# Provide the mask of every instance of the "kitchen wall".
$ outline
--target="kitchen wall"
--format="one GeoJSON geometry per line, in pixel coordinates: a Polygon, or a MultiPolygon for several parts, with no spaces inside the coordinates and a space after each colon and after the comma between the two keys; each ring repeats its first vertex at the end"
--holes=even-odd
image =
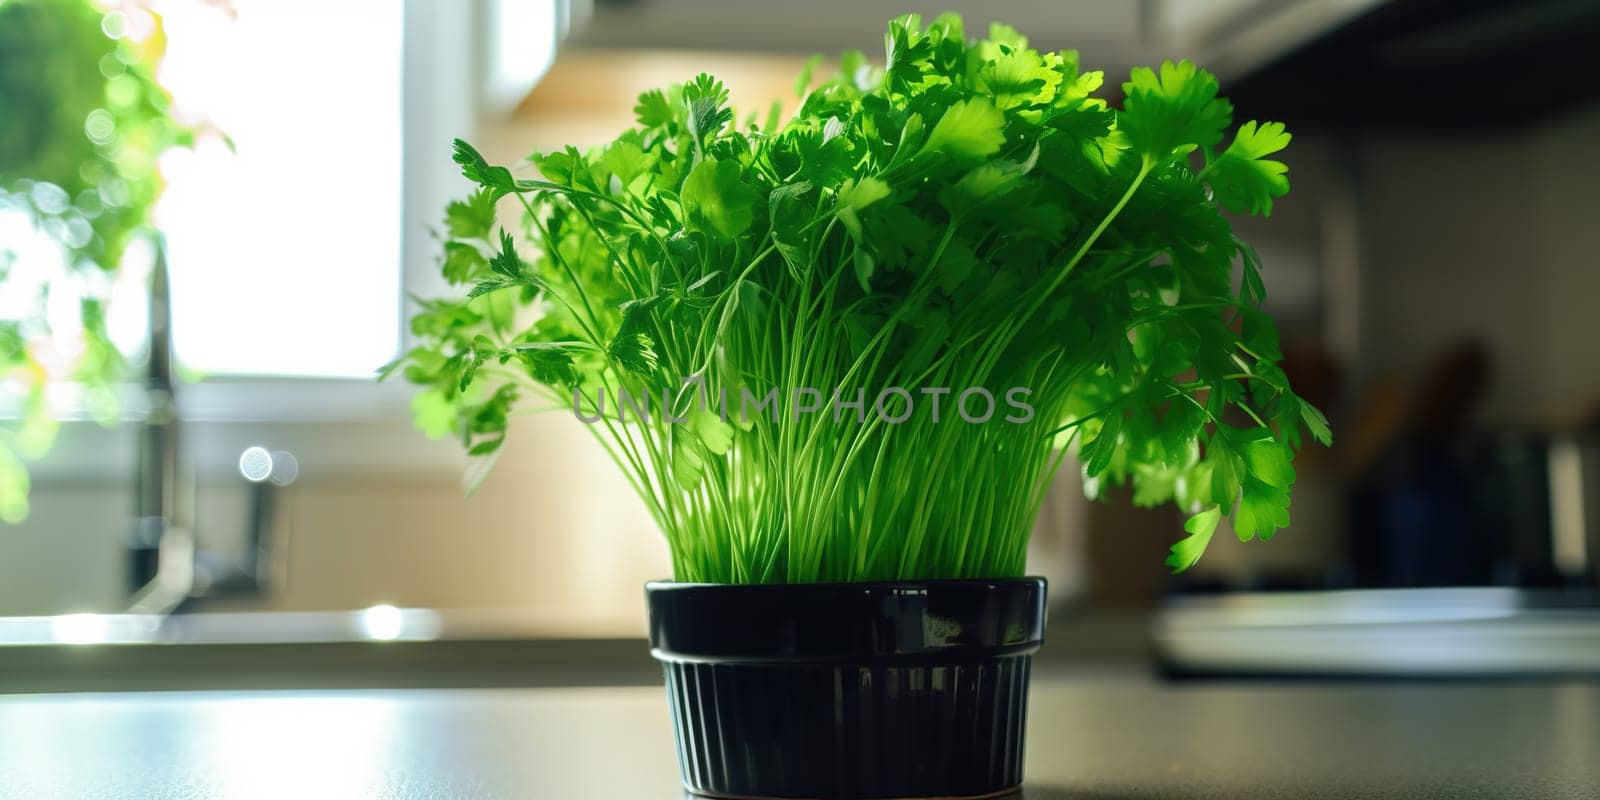
{"type": "MultiPolygon", "coordinates": [[[[302,472],[296,483],[275,491],[282,582],[267,596],[214,602],[211,607],[280,610],[359,608],[383,602],[401,606],[514,609],[552,631],[571,631],[578,619],[595,621],[601,634],[639,628],[643,581],[671,575],[665,547],[641,504],[579,421],[557,412],[517,419],[504,457],[477,492],[468,498],[460,487],[464,461],[452,441],[428,442],[405,421],[368,423],[320,422],[191,426],[187,452],[234,454],[253,441],[298,453],[302,472]],[[350,451],[386,440],[395,444],[365,462],[350,451]]],[[[122,541],[130,530],[132,437],[130,429],[102,430],[86,423],[71,426],[54,458],[64,460],[91,451],[98,457],[93,468],[64,470],[45,465],[36,482],[33,514],[24,524],[0,529],[0,615],[118,610],[125,601],[122,541]]],[[[201,545],[224,554],[238,551],[248,522],[248,488],[225,458],[201,464],[195,508],[201,545]]]]}
{"type": "Polygon", "coordinates": [[[1452,340],[1475,335],[1488,346],[1496,376],[1483,413],[1489,421],[1541,427],[1564,424],[1596,411],[1600,396],[1600,344],[1594,305],[1600,294],[1600,235],[1594,189],[1600,182],[1600,161],[1592,147],[1600,137],[1600,108],[1592,108],[1528,132],[1457,141],[1420,135],[1368,139],[1364,147],[1361,171],[1367,314],[1365,373],[1407,375],[1452,340]]]}

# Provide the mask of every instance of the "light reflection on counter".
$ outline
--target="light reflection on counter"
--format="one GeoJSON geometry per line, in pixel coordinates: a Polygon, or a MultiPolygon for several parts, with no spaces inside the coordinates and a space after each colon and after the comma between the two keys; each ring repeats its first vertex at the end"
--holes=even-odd
{"type": "MultiPolygon", "coordinates": [[[[426,641],[440,638],[445,628],[443,615],[435,609],[401,608],[384,604],[357,611],[315,612],[245,612],[182,614],[178,615],[74,613],[61,615],[0,617],[0,646],[183,644],[188,643],[304,643],[354,641],[426,641]]],[[[466,638],[484,638],[485,631],[468,629],[466,638]]]]}

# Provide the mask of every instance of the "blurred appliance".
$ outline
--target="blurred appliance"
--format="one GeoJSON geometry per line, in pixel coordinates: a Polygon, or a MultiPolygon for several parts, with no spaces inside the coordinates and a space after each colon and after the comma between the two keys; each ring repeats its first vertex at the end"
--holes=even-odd
{"type": "Polygon", "coordinates": [[[1398,446],[1352,492],[1349,513],[1351,579],[1357,587],[1399,587],[1494,585],[1530,587],[1600,586],[1600,438],[1580,433],[1543,434],[1505,431],[1453,440],[1418,440],[1398,446]]]}
{"type": "Polygon", "coordinates": [[[1254,592],[1169,598],[1157,616],[1152,635],[1162,669],[1173,676],[1230,676],[1410,677],[1427,676],[1600,675],[1600,437],[1586,433],[1541,434],[1503,432],[1449,442],[1423,439],[1398,447],[1354,494],[1350,518],[1352,579],[1364,589],[1298,592],[1254,592]]]}
{"type": "Polygon", "coordinates": [[[1159,614],[1152,634],[1158,662],[1167,674],[1180,677],[1455,677],[1575,675],[1600,676],[1600,601],[1590,592],[1534,591],[1494,587],[1439,589],[1369,590],[1291,593],[1255,593],[1176,599],[1159,614]]]}

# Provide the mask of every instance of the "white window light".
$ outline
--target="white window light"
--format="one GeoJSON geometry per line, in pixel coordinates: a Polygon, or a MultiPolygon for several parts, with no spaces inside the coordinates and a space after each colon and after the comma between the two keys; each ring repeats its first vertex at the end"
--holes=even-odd
{"type": "Polygon", "coordinates": [[[399,350],[402,267],[402,85],[404,2],[351,3],[320,0],[237,0],[230,11],[208,4],[176,3],[163,10],[169,44],[159,77],[176,99],[179,118],[224,132],[234,145],[232,151],[220,136],[204,135],[192,150],[171,150],[161,162],[168,188],[157,209],[157,223],[166,235],[172,288],[173,335],[177,358],[185,368],[212,375],[368,377],[399,350]]]}

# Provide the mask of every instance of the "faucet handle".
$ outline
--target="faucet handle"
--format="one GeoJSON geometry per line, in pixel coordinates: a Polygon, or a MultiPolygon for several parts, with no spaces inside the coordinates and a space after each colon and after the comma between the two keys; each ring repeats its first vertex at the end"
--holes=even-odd
{"type": "Polygon", "coordinates": [[[274,545],[275,526],[279,523],[279,489],[293,483],[298,476],[299,464],[293,453],[256,445],[245,448],[239,455],[238,470],[247,482],[249,511],[245,531],[245,548],[242,555],[219,559],[218,554],[198,553],[200,560],[208,562],[202,573],[206,575],[206,591],[211,594],[260,594],[271,589],[281,576],[282,560],[274,545]]]}

